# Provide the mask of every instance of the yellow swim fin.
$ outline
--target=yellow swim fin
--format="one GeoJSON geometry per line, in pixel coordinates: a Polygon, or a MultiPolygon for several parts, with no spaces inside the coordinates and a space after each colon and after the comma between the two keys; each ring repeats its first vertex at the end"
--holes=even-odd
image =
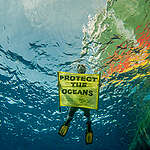
{"type": "Polygon", "coordinates": [[[92,144],[93,142],[93,131],[86,131],[85,138],[86,145],[87,144],[92,144]]]}
{"type": "Polygon", "coordinates": [[[62,136],[63,137],[66,135],[69,128],[69,125],[67,125],[63,124],[60,128],[58,134],[62,136]]]}

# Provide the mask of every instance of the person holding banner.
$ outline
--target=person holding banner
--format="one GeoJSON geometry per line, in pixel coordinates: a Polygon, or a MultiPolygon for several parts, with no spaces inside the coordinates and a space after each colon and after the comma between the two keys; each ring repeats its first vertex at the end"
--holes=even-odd
{"type": "MultiPolygon", "coordinates": [[[[91,126],[90,111],[91,110],[87,108],[75,107],[70,107],[68,115],[66,120],[62,126],[60,128],[58,134],[62,136],[63,138],[66,135],[70,125],[70,121],[71,122],[76,111],[80,110],[79,109],[83,111],[84,112],[84,116],[87,118],[87,122],[86,123],[87,127],[85,135],[85,140],[86,144],[92,144],[93,140],[93,132],[91,126]]],[[[77,72],[80,74],[85,74],[86,70],[86,68],[84,64],[79,64],[77,67],[77,72]]]]}

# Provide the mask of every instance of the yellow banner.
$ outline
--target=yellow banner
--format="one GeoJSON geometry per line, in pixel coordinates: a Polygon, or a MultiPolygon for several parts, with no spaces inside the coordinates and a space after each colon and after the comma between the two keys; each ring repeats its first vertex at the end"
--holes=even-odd
{"type": "Polygon", "coordinates": [[[60,106],[61,106],[80,107],[92,109],[98,109],[99,90],[99,84],[100,78],[99,74],[82,74],[74,73],[62,72],[58,72],[58,76],[59,92],[60,106]]]}

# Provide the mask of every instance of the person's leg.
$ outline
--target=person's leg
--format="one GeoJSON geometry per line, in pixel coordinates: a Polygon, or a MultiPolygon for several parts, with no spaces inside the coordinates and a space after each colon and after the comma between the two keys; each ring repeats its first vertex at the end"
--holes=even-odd
{"type": "Polygon", "coordinates": [[[83,108],[85,109],[83,109],[84,113],[84,117],[85,115],[87,119],[87,124],[86,122],[87,127],[85,135],[85,140],[86,144],[92,144],[93,140],[93,132],[91,128],[91,124],[90,113],[90,109],[83,108]]]}
{"type": "Polygon", "coordinates": [[[71,107],[69,110],[69,115],[68,113],[67,119],[64,123],[60,128],[58,134],[62,136],[63,137],[67,134],[70,124],[71,120],[72,120],[75,113],[78,109],[78,108],[71,107]]]}
{"type": "Polygon", "coordinates": [[[87,130],[90,131],[91,131],[91,122],[90,113],[90,109],[85,108],[81,109],[84,111],[84,115],[87,119],[86,126],[87,124],[87,130]]]}
{"type": "Polygon", "coordinates": [[[67,118],[66,122],[65,120],[65,125],[69,125],[72,120],[75,113],[78,109],[79,108],[74,107],[70,107],[69,112],[67,118]]]}

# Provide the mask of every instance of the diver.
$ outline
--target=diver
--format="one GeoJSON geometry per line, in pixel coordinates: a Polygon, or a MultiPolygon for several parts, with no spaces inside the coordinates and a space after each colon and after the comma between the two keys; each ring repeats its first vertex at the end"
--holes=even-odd
{"type": "MultiPolygon", "coordinates": [[[[70,121],[71,122],[76,111],[80,110],[79,109],[83,111],[84,113],[84,115],[87,119],[86,125],[87,127],[85,135],[85,140],[86,144],[92,144],[93,140],[93,132],[91,126],[90,111],[90,109],[86,108],[74,107],[70,107],[67,118],[63,125],[60,128],[58,134],[62,136],[63,138],[66,135],[70,125],[70,121]]],[[[84,74],[86,72],[86,68],[84,64],[79,64],[77,67],[77,72],[81,74],[84,74]]]]}

